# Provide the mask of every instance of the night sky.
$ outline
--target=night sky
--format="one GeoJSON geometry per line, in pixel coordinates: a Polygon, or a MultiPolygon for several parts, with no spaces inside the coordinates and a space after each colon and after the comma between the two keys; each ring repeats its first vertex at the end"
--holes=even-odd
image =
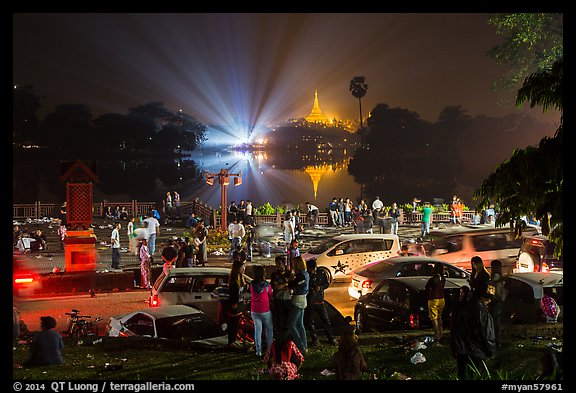
{"type": "MultiPolygon", "coordinates": [[[[313,106],[314,90],[318,90],[321,109],[327,116],[357,120],[359,102],[349,93],[349,82],[355,76],[365,76],[369,91],[363,100],[364,116],[378,103],[405,108],[418,113],[425,120],[436,121],[441,110],[447,106],[460,105],[472,116],[482,115],[499,116],[520,111],[502,93],[492,91],[492,82],[506,71],[485,54],[489,49],[501,41],[493,26],[487,24],[488,14],[346,13],[244,14],[13,14],[13,83],[32,84],[37,94],[46,96],[41,115],[50,112],[56,104],[86,103],[96,117],[104,113],[127,113],[128,108],[159,101],[171,112],[180,109],[206,123],[225,124],[237,119],[253,124],[274,124],[292,117],[305,117],[313,106]]],[[[524,106],[532,115],[553,122],[557,116],[524,106]]]]}

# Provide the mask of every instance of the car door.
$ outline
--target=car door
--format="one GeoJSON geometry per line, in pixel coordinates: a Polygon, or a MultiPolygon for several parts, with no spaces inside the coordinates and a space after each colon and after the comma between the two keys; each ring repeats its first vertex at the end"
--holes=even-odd
{"type": "Polygon", "coordinates": [[[356,239],[348,240],[338,244],[326,254],[327,262],[323,262],[323,266],[328,267],[333,276],[342,276],[357,268],[361,267],[367,264],[378,260],[387,258],[392,256],[393,239],[356,239]]]}
{"type": "Polygon", "coordinates": [[[505,323],[531,323],[536,322],[537,311],[539,306],[535,305],[534,291],[531,285],[516,279],[508,277],[505,280],[504,286],[507,291],[507,295],[505,300],[502,304],[502,309],[501,320],[505,323]]]}
{"type": "Polygon", "coordinates": [[[365,306],[367,321],[370,326],[379,329],[388,329],[394,327],[401,327],[403,321],[407,310],[405,303],[409,299],[409,294],[406,287],[402,284],[393,280],[384,280],[373,293],[373,295],[365,306]]]}
{"type": "Polygon", "coordinates": [[[474,236],[471,236],[472,250],[471,251],[482,258],[487,269],[490,270],[490,263],[494,260],[499,260],[502,264],[503,273],[511,273],[515,266],[515,261],[520,248],[520,242],[509,240],[505,233],[490,233],[488,234],[482,234],[474,236]]]}
{"type": "Polygon", "coordinates": [[[218,302],[212,295],[213,290],[227,282],[228,276],[220,274],[204,274],[195,276],[192,284],[190,293],[189,295],[190,301],[186,304],[202,311],[213,319],[217,319],[218,307],[218,302]]]}

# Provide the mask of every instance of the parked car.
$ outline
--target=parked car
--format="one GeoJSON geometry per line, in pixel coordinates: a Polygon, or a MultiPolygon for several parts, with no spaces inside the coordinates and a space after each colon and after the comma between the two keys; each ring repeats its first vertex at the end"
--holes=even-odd
{"type": "Polygon", "coordinates": [[[514,272],[544,272],[558,270],[563,270],[563,260],[561,256],[559,259],[554,256],[555,243],[550,242],[546,236],[540,235],[533,235],[524,238],[517,256],[514,272]]]}
{"type": "Polygon", "coordinates": [[[139,336],[164,339],[183,340],[205,346],[219,346],[223,347],[228,344],[227,334],[209,317],[201,311],[195,308],[183,305],[169,305],[135,311],[127,314],[111,317],[106,327],[107,336],[124,337],[139,336]]]}
{"type": "Polygon", "coordinates": [[[523,273],[514,273],[506,276],[504,286],[506,294],[506,298],[502,305],[502,314],[501,319],[503,322],[516,323],[527,323],[546,322],[546,316],[543,311],[540,302],[544,295],[548,295],[554,299],[560,310],[558,321],[563,321],[563,273],[559,272],[527,272],[523,273]]]}
{"type": "Polygon", "coordinates": [[[417,256],[397,256],[383,260],[374,262],[351,272],[352,278],[348,290],[349,296],[356,299],[371,292],[383,279],[396,277],[419,276],[431,276],[433,268],[436,263],[444,264],[445,276],[449,278],[462,278],[467,279],[470,277],[470,273],[451,264],[434,258],[417,256]]]}
{"type": "MultiPolygon", "coordinates": [[[[175,304],[186,305],[194,307],[202,311],[212,318],[216,320],[218,311],[218,299],[213,296],[213,291],[217,288],[222,287],[227,285],[230,272],[230,268],[216,267],[189,267],[187,268],[173,268],[168,271],[168,274],[161,273],[152,287],[149,302],[149,307],[156,307],[175,304]]],[[[245,276],[246,281],[249,282],[253,279],[246,275],[245,276]]]]}
{"type": "Polygon", "coordinates": [[[336,236],[326,240],[302,255],[306,261],[314,259],[317,261],[317,266],[318,270],[326,275],[329,283],[336,277],[344,277],[353,270],[373,262],[391,257],[396,256],[400,248],[400,244],[398,236],[390,234],[347,234],[336,236]]]}
{"type": "MultiPolygon", "coordinates": [[[[430,231],[427,248],[427,255],[450,263],[465,270],[471,270],[471,258],[477,255],[481,257],[487,269],[490,270],[491,261],[498,260],[502,263],[503,273],[512,273],[519,250],[523,239],[514,239],[514,234],[509,227],[496,228],[488,225],[470,227],[466,226],[430,231]]],[[[527,228],[523,236],[536,234],[535,228],[527,228]]]]}
{"type": "MultiPolygon", "coordinates": [[[[407,329],[416,330],[432,326],[428,313],[427,300],[427,293],[425,286],[430,277],[416,276],[411,277],[400,277],[385,279],[370,293],[359,298],[355,306],[354,313],[356,324],[356,329],[358,333],[366,332],[372,330],[403,330],[407,329]]],[[[469,285],[465,278],[448,278],[445,284],[445,306],[442,316],[444,326],[448,326],[451,311],[458,299],[460,287],[469,285]]]]}

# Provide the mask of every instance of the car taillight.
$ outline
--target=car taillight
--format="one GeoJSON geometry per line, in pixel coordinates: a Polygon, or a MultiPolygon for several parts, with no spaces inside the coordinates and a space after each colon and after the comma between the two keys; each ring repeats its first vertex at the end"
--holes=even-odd
{"type": "MultiPolygon", "coordinates": [[[[549,267],[547,263],[546,262],[542,262],[541,272],[549,272],[549,267]]],[[[537,266],[535,266],[535,271],[537,271],[537,266]]]]}
{"type": "Polygon", "coordinates": [[[32,276],[20,276],[14,278],[14,283],[18,285],[23,285],[30,284],[34,282],[34,280],[32,276]]]}
{"type": "Polygon", "coordinates": [[[530,243],[531,245],[538,246],[543,246],[542,242],[538,240],[532,239],[531,238],[530,243]]]}
{"type": "Polygon", "coordinates": [[[364,280],[362,283],[361,287],[364,288],[371,288],[372,286],[373,280],[364,280]]]}
{"type": "Polygon", "coordinates": [[[415,313],[411,313],[409,317],[410,328],[415,329],[419,329],[420,325],[420,319],[419,315],[415,313]]]}
{"type": "Polygon", "coordinates": [[[149,306],[152,307],[159,307],[160,305],[159,300],[157,295],[154,295],[150,297],[149,306]]]}

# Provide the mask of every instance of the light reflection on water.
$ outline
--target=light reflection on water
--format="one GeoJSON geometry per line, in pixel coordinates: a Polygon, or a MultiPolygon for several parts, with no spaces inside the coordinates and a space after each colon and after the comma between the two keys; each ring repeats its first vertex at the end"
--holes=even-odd
{"type": "MultiPolygon", "coordinates": [[[[200,167],[211,173],[216,173],[225,167],[232,173],[240,173],[242,177],[242,184],[234,188],[232,179],[227,194],[228,201],[252,200],[257,207],[269,201],[274,206],[287,203],[304,205],[306,200],[324,209],[333,197],[356,198],[360,195],[360,187],[348,172],[349,156],[343,151],[322,151],[311,154],[306,154],[282,151],[247,151],[243,152],[223,150],[219,151],[197,151],[191,157],[200,167]]],[[[205,186],[196,193],[199,199],[213,206],[220,206],[220,186],[216,183],[212,186],[205,186]]]]}

